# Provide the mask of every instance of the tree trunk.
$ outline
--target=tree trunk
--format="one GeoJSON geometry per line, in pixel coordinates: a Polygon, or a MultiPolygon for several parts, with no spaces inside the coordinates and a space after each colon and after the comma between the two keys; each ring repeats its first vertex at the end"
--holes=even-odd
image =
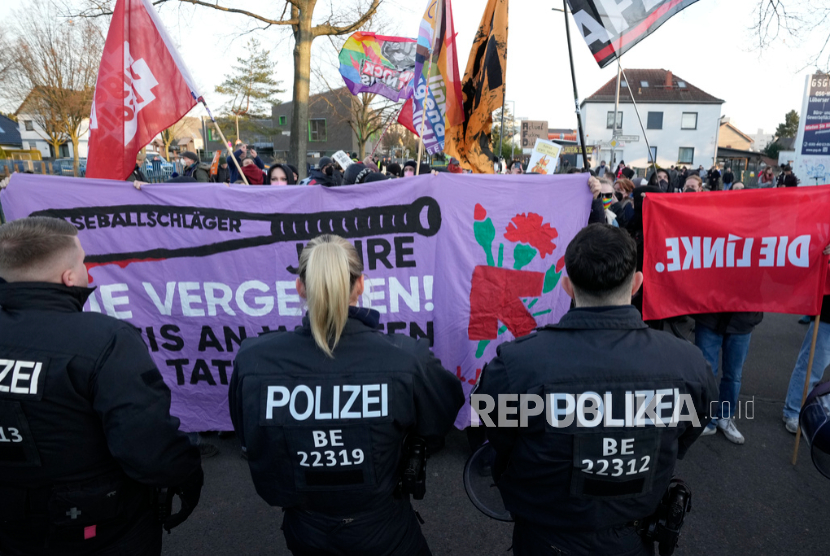
{"type": "Polygon", "coordinates": [[[165,155],[165,159],[168,161],[166,162],[170,162],[169,147],[169,143],[167,142],[164,143],[165,155]]]}
{"type": "Polygon", "coordinates": [[[292,117],[289,148],[289,161],[296,166],[299,179],[304,179],[307,175],[308,129],[308,109],[311,51],[313,37],[311,17],[313,10],[313,5],[300,11],[298,24],[294,29],[295,42],[294,55],[294,77],[292,117]]]}
{"type": "Polygon", "coordinates": [[[237,114],[235,115],[236,133],[236,139],[237,141],[241,141],[239,130],[239,115],[237,114]]]}
{"type": "Polygon", "coordinates": [[[73,156],[74,160],[73,165],[73,175],[76,177],[80,177],[79,151],[79,137],[76,133],[70,135],[73,147],[73,156]]]}

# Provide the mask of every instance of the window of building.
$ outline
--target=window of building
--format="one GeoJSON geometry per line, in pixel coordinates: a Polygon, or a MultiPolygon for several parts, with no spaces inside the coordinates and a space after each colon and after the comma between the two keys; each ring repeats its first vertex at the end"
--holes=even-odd
{"type": "Polygon", "coordinates": [[[679,150],[678,160],[678,164],[694,164],[694,148],[686,147],[680,147],[679,150]]]}
{"type": "Polygon", "coordinates": [[[687,86],[687,84],[683,81],[678,81],[678,87],[681,88],[686,88],[687,86]]]}
{"type": "Polygon", "coordinates": [[[693,130],[697,129],[697,125],[698,113],[684,112],[682,114],[681,125],[681,129],[686,130],[693,130]]]}
{"type": "Polygon", "coordinates": [[[648,81],[641,81],[640,83],[641,87],[645,88],[649,87],[649,85],[648,81]]]}
{"type": "Polygon", "coordinates": [[[286,116],[282,115],[278,117],[278,125],[286,125],[286,116]]]}
{"type": "Polygon", "coordinates": [[[651,146],[650,149],[650,158],[649,163],[656,163],[657,155],[657,147],[655,146],[651,146]]]}
{"type": "Polygon", "coordinates": [[[627,88],[628,85],[627,84],[626,80],[621,80],[620,83],[620,87],[623,88],[627,88]]]}
{"type": "Polygon", "coordinates": [[[24,120],[24,124],[26,132],[27,131],[34,131],[33,122],[34,121],[28,120],[24,120]]]}
{"type": "MultiPolygon", "coordinates": [[[[613,129],[613,111],[607,111],[607,129],[613,129]]],[[[623,123],[623,112],[619,111],[617,114],[617,130],[621,130],[623,123]]]]}
{"type": "Polygon", "coordinates": [[[663,125],[663,112],[648,112],[647,121],[647,129],[651,129],[658,130],[662,129],[663,125]]]}
{"type": "Polygon", "coordinates": [[[311,119],[309,122],[309,142],[323,142],[327,141],[327,136],[326,119],[311,119]]]}

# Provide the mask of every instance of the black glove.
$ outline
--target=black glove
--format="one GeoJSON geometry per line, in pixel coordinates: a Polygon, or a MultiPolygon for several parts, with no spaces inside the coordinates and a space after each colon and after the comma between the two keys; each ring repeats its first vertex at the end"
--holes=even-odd
{"type": "Polygon", "coordinates": [[[171,529],[176,527],[185,521],[190,515],[198,504],[202,487],[204,482],[204,474],[200,465],[197,471],[191,474],[186,481],[179,485],[170,489],[175,494],[179,496],[181,503],[181,509],[176,513],[171,515],[164,521],[163,526],[165,530],[169,533],[171,529]]]}

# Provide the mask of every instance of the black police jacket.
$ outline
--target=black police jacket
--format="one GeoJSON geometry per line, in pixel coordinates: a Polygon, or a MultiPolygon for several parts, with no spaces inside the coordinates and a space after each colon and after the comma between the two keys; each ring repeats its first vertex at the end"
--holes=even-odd
{"type": "Polygon", "coordinates": [[[235,430],[246,447],[250,469],[257,492],[269,505],[341,515],[389,502],[397,484],[404,437],[411,433],[426,437],[444,435],[449,431],[464,400],[461,384],[454,375],[445,370],[429,349],[428,342],[397,334],[384,334],[377,330],[378,314],[374,310],[350,308],[350,316],[331,359],[318,348],[311,334],[308,316],[294,332],[273,332],[244,341],[235,360],[229,393],[230,411],[235,430]]]}
{"type": "Polygon", "coordinates": [[[546,409],[528,418],[527,428],[499,426],[486,430],[498,455],[493,472],[507,508],[517,518],[543,527],[590,531],[622,526],[653,514],[669,484],[675,465],[709,422],[709,402],[717,399],[717,383],[701,352],[693,345],[664,332],[648,329],[633,306],[623,306],[570,310],[557,325],[540,329],[534,334],[499,346],[497,357],[486,366],[475,394],[488,394],[496,400],[499,394],[534,394],[545,397],[546,409]],[[682,414],[671,424],[676,406],[682,414]],[[699,428],[688,422],[693,417],[699,421],[699,428]],[[653,413],[645,412],[651,404],[653,413]]]}
{"type": "MultiPolygon", "coordinates": [[[[96,513],[116,513],[118,508],[99,506],[95,496],[115,498],[113,485],[128,485],[127,491],[135,492],[138,484],[152,486],[176,486],[201,467],[199,452],[178,429],[179,420],[169,414],[171,395],[137,330],[129,324],[98,313],[81,311],[92,289],[45,283],[6,283],[0,280],[0,432],[9,442],[0,441],[0,499],[4,500],[0,521],[22,517],[29,511],[40,514],[48,505],[53,525],[95,524],[96,513]],[[64,517],[60,506],[76,507],[81,518],[64,517]],[[27,509],[13,506],[17,503],[28,505],[27,509]]],[[[122,498],[119,508],[129,504],[122,498]]]]}

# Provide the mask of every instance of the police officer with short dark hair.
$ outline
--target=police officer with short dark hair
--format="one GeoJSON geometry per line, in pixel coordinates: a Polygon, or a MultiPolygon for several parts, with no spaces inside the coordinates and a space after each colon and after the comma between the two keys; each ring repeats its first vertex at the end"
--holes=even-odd
{"type": "MultiPolygon", "coordinates": [[[[500,346],[497,357],[486,366],[475,394],[498,399],[499,395],[537,396],[545,409],[526,402],[527,427],[520,427],[515,414],[505,415],[486,432],[497,454],[493,472],[506,506],[514,518],[513,550],[516,556],[547,554],[626,556],[653,554],[654,544],[638,534],[638,525],[655,512],[672,478],[676,459],[683,456],[705,427],[710,400],[717,399],[717,384],[699,350],[692,344],[646,326],[630,300],[642,283],[642,274],[636,271],[636,244],[623,230],[597,223],[581,230],[569,245],[565,257],[567,276],[562,280],[565,291],[575,299],[575,306],[558,324],[541,328],[534,334],[500,346]]],[[[502,402],[518,410],[520,404],[507,398],[502,402]]]]}
{"type": "Polygon", "coordinates": [[[179,420],[169,415],[171,396],[138,331],[127,323],[98,313],[81,312],[90,292],[83,251],[74,226],[61,219],[36,217],[20,219],[0,226],[0,552],[4,555],[160,555],[162,526],[157,511],[157,487],[169,487],[180,492],[183,511],[164,522],[167,528],[180,524],[198,502],[203,478],[198,450],[178,428],[179,420]]]}
{"type": "Polygon", "coordinates": [[[236,431],[247,450],[250,469],[258,493],[268,504],[285,509],[283,528],[287,545],[295,556],[329,554],[343,556],[430,555],[406,492],[398,487],[406,444],[425,446],[412,438],[442,437],[449,431],[465,398],[459,381],[432,355],[427,341],[378,331],[379,313],[356,305],[364,290],[363,265],[353,245],[336,235],[322,235],[309,242],[300,255],[297,289],[309,307],[302,325],[292,332],[274,332],[245,341],[236,358],[229,392],[231,416],[236,431]]]}

